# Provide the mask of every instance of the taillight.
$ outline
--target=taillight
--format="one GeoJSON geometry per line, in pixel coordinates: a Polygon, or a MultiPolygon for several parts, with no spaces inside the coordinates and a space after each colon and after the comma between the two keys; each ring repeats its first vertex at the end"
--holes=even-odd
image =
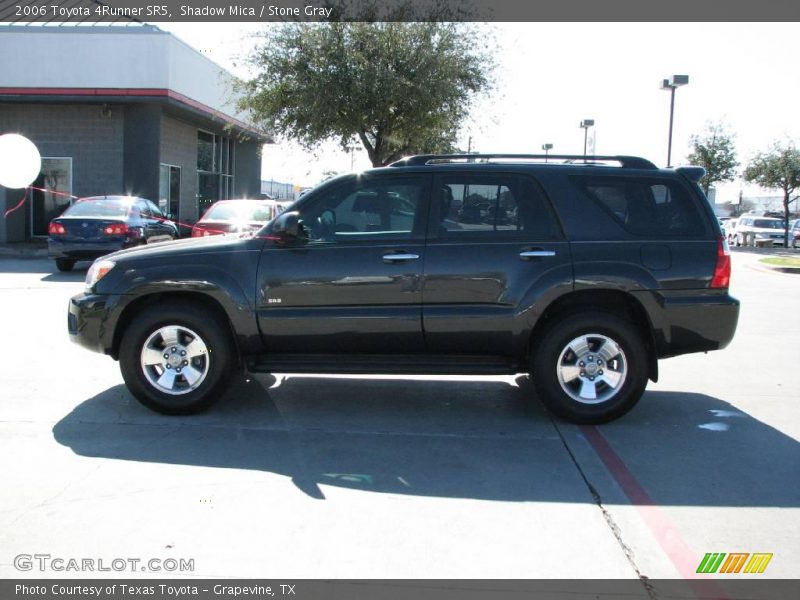
{"type": "Polygon", "coordinates": [[[61,224],[56,222],[52,222],[49,224],[48,231],[49,235],[65,235],[66,231],[65,227],[61,224]]]}
{"type": "Polygon", "coordinates": [[[204,237],[208,236],[213,235],[212,231],[201,227],[194,227],[192,230],[192,237],[204,237]]]}
{"type": "Polygon", "coordinates": [[[717,246],[717,257],[713,276],[711,282],[711,288],[726,289],[729,287],[731,272],[731,259],[729,247],[727,241],[723,238],[719,238],[717,246]]]}
{"type": "Polygon", "coordinates": [[[127,225],[123,224],[114,224],[106,226],[103,230],[104,234],[109,236],[120,235],[124,235],[128,234],[130,230],[127,225]]]}

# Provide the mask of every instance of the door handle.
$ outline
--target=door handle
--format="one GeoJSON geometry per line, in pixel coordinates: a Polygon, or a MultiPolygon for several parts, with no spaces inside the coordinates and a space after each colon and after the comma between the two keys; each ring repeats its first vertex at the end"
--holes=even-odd
{"type": "Polygon", "coordinates": [[[387,263],[402,262],[415,260],[419,259],[419,255],[417,254],[401,252],[396,253],[390,253],[384,254],[383,258],[383,262],[387,263]]]}
{"type": "Polygon", "coordinates": [[[556,252],[551,250],[535,249],[521,251],[519,255],[522,259],[538,258],[545,257],[552,257],[556,256],[556,252]]]}

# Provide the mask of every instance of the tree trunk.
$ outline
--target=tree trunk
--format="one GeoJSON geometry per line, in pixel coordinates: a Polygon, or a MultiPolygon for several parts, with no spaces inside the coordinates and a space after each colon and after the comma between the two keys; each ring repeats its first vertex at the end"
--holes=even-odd
{"type": "Polygon", "coordinates": [[[790,193],[788,190],[784,190],[784,198],[783,200],[785,225],[784,230],[784,249],[789,249],[788,241],[790,214],[789,204],[790,202],[790,193]]]}

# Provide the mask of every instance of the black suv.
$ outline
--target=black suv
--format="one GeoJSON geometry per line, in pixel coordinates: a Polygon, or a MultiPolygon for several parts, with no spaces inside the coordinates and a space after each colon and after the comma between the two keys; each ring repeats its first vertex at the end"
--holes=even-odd
{"type": "Polygon", "coordinates": [[[712,210],[697,184],[702,168],[660,169],[642,158],[515,155],[427,155],[407,158],[389,167],[338,177],[314,189],[252,237],[218,236],[121,251],[96,261],[87,274],[86,292],[71,299],[68,326],[73,341],[119,360],[126,385],[143,404],[165,414],[188,414],[204,409],[223,394],[232,374],[243,367],[255,372],[530,374],[539,398],[556,415],[578,423],[606,422],[627,413],[642,396],[648,379],[657,380],[659,358],[723,348],[732,340],[738,318],[739,302],[729,295],[730,255],[712,210]]]}

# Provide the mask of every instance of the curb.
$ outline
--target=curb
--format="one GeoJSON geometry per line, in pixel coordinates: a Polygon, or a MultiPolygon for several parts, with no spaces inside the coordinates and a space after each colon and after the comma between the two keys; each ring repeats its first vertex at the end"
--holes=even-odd
{"type": "Polygon", "coordinates": [[[48,252],[46,248],[16,248],[0,247],[0,257],[7,258],[47,258],[48,252]]]}
{"type": "Polygon", "coordinates": [[[774,271],[787,274],[800,274],[800,267],[792,267],[773,265],[762,263],[763,268],[769,271],[774,271]]]}

